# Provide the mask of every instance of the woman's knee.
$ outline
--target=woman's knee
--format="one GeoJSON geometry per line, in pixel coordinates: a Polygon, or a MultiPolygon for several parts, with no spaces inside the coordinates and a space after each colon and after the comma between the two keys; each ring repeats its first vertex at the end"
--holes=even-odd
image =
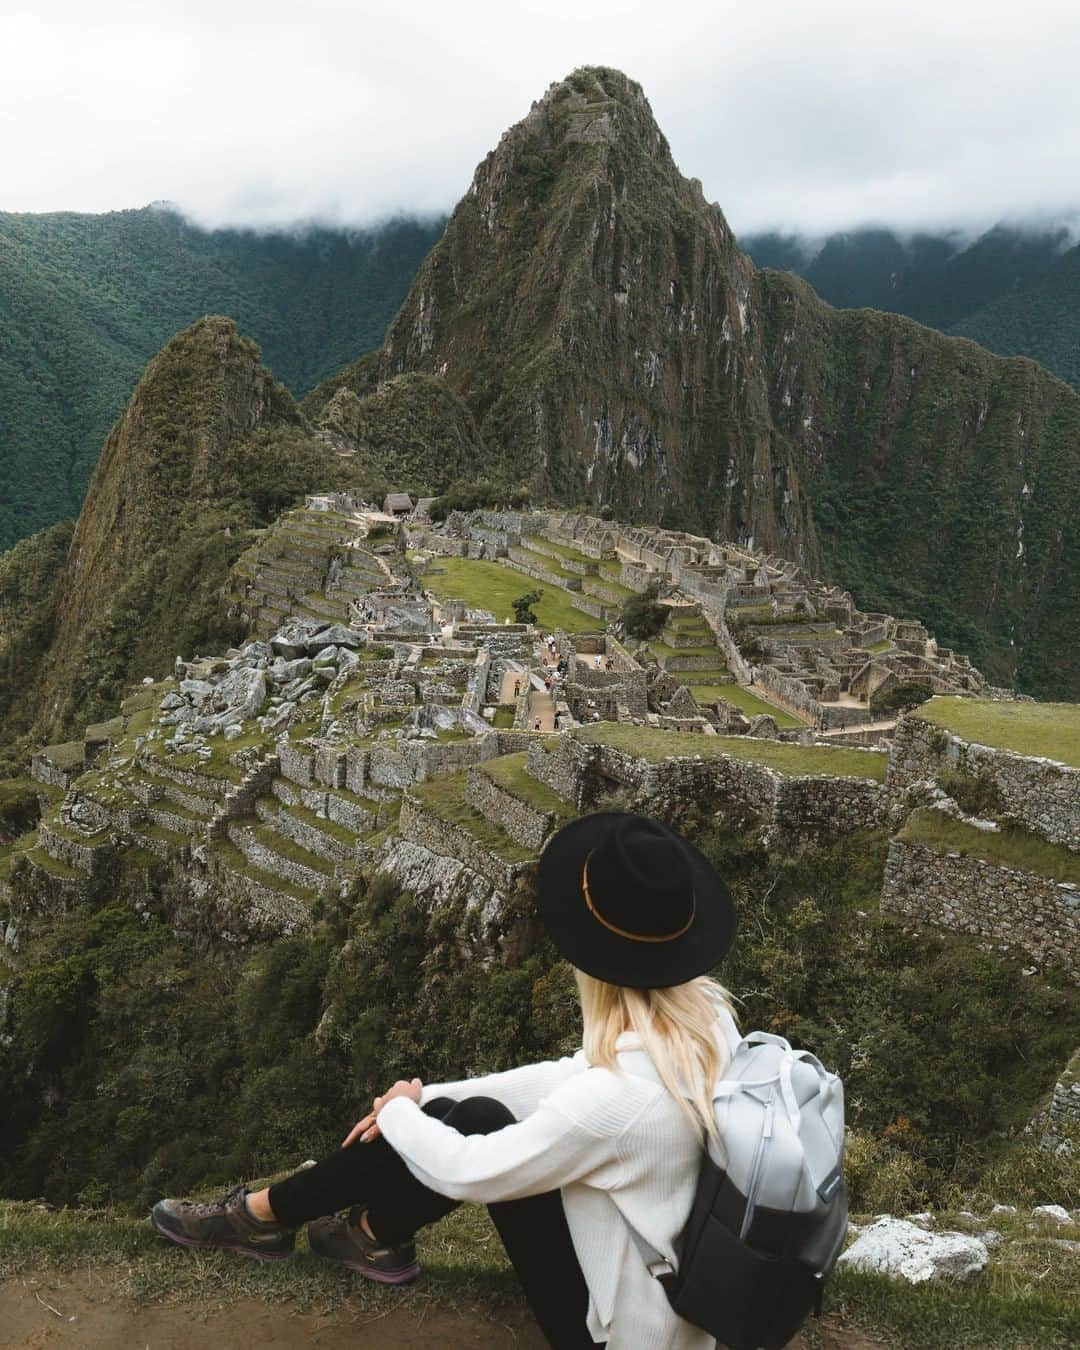
{"type": "Polygon", "coordinates": [[[515,1122],[515,1117],[504,1104],[490,1097],[476,1096],[455,1102],[452,1108],[442,1116],[443,1122],[465,1135],[493,1133],[515,1122]]]}

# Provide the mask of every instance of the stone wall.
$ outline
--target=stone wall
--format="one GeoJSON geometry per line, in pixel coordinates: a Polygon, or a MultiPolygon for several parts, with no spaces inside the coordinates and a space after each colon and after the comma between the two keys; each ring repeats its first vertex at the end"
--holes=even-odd
{"type": "Polygon", "coordinates": [[[895,838],[890,844],[882,895],[883,907],[913,919],[965,933],[1007,948],[1020,948],[1040,964],[1062,964],[1074,979],[1080,980],[1080,892],[1075,887],[968,856],[938,851],[895,838]]]}
{"type": "Polygon", "coordinates": [[[483,878],[496,890],[508,896],[516,887],[517,878],[530,867],[531,863],[509,863],[481,845],[470,832],[428,811],[411,793],[405,792],[397,831],[401,837],[418,845],[443,858],[453,858],[483,878]]]}
{"type": "Polygon", "coordinates": [[[884,785],[875,781],[849,777],[780,777],[773,814],[774,827],[769,842],[773,844],[819,838],[835,838],[874,827],[884,819],[889,797],[884,785]]]}
{"type": "Polygon", "coordinates": [[[1018,820],[1028,830],[1049,841],[1080,852],[1080,770],[1049,760],[968,742],[915,715],[908,715],[899,722],[894,738],[887,781],[891,791],[901,791],[914,782],[935,778],[939,773],[957,770],[989,778],[1001,794],[1004,811],[1018,820]]]}
{"type": "MultiPolygon", "coordinates": [[[[189,879],[190,890],[200,906],[210,906],[213,921],[199,925],[213,934],[214,941],[231,945],[306,932],[313,926],[310,909],[304,902],[284,892],[268,888],[245,874],[236,872],[222,865],[214,858],[200,855],[199,864],[189,879]]],[[[174,915],[173,922],[183,927],[189,919],[182,908],[174,915]]]]}
{"type": "Polygon", "coordinates": [[[859,725],[871,721],[871,714],[868,708],[821,702],[798,676],[787,675],[769,666],[754,666],[754,679],[782,706],[809,720],[812,725],[824,730],[859,725]]]}
{"type": "Polygon", "coordinates": [[[614,786],[627,788],[635,800],[662,815],[679,811],[692,804],[713,799],[734,801],[759,815],[767,827],[769,843],[790,844],[800,841],[832,837],[877,826],[884,814],[888,798],[883,786],[874,780],[837,776],[784,776],[761,764],[726,756],[705,758],[676,756],[654,763],[612,747],[586,743],[564,736],[549,749],[537,744],[529,749],[528,773],[580,809],[588,809],[600,795],[614,786]]]}
{"type": "Polygon", "coordinates": [[[332,884],[332,879],[323,873],[267,848],[249,828],[236,822],[231,822],[228,827],[228,837],[244,854],[250,864],[271,876],[278,876],[295,885],[319,893],[327,886],[332,884]]]}
{"type": "Polygon", "coordinates": [[[521,846],[539,853],[555,826],[558,818],[556,812],[545,812],[507,792],[479,767],[469,769],[467,781],[467,798],[471,806],[488,820],[501,828],[521,846]]]}
{"type": "Polygon", "coordinates": [[[38,845],[51,857],[65,865],[83,872],[89,876],[97,874],[101,869],[110,850],[107,839],[100,839],[94,844],[69,836],[43,819],[38,826],[38,845]]]}
{"type": "Polygon", "coordinates": [[[297,844],[308,852],[334,863],[343,863],[353,860],[355,849],[353,843],[347,844],[290,812],[287,805],[276,806],[264,799],[256,803],[255,813],[259,819],[278,835],[297,844]]]}
{"type": "Polygon", "coordinates": [[[227,785],[225,780],[201,774],[194,770],[179,767],[165,759],[148,755],[144,758],[141,754],[136,757],[137,764],[149,774],[168,780],[183,789],[187,789],[206,800],[212,800],[216,803],[224,797],[227,785]]]}

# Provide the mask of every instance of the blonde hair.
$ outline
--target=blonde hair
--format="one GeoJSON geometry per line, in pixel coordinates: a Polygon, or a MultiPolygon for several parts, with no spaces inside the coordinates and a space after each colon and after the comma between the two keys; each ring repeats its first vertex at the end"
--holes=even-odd
{"type": "Polygon", "coordinates": [[[663,1083],[697,1129],[715,1139],[716,1132],[711,1089],[724,1072],[730,1059],[724,1038],[718,1040],[716,1022],[722,1007],[734,1016],[730,994],[716,981],[704,976],[676,986],[652,989],[637,989],[605,983],[574,968],[583,1012],[583,1049],[590,1065],[617,1069],[616,1042],[621,1032],[635,1031],[663,1083]]]}

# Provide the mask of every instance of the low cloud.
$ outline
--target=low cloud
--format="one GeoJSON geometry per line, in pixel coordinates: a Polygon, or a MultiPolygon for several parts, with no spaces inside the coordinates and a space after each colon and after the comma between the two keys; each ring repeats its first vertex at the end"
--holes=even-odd
{"type": "Polygon", "coordinates": [[[1003,217],[1050,220],[1076,214],[1080,92],[1073,65],[1080,46],[1080,7],[1033,2],[1019,9],[989,0],[866,4],[592,1],[397,5],[338,0],[283,4],[270,0],[97,0],[96,4],[7,0],[0,15],[0,209],[102,211],[169,198],[202,224],[277,227],[303,222],[364,226],[402,212],[434,214],[449,210],[468,185],[475,165],[550,83],[582,64],[617,65],[643,84],[683,172],[699,177],[739,233],[780,225],[815,234],[874,221],[900,227],[984,227],[1003,217]]]}

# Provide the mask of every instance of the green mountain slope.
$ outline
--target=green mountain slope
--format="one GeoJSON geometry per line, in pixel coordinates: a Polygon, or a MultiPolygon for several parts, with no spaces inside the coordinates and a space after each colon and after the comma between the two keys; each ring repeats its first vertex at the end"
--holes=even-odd
{"type": "Polygon", "coordinates": [[[1025,355],[1034,358],[1078,389],[1080,385],[1080,245],[1058,258],[1052,267],[1022,289],[1001,297],[969,315],[955,325],[951,331],[970,338],[1004,355],[1025,355]]]}
{"type": "Polygon", "coordinates": [[[791,272],[805,279],[824,300],[841,308],[873,308],[906,315],[943,331],[970,337],[1000,354],[1030,356],[1073,385],[1080,388],[1080,249],[1063,254],[1067,239],[1065,229],[1019,228],[1000,224],[970,242],[954,233],[918,234],[906,239],[889,230],[868,228],[830,235],[818,247],[794,235],[769,232],[744,236],[739,242],[758,266],[791,272]]]}
{"type": "MultiPolygon", "coordinates": [[[[439,376],[470,407],[486,449],[478,471],[524,478],[538,495],[565,502],[611,503],[619,515],[657,520],[783,552],[855,590],[860,604],[919,614],[947,644],[969,651],[993,680],[1050,696],[1080,697],[1080,397],[1031,362],[1009,361],[895,315],[832,309],[795,276],[755,269],[697,183],[680,175],[640,87],[616,71],[589,68],[552,87],[482,163],[388,331],[378,362],[382,380],[409,371],[439,376]]],[[[351,376],[362,385],[371,375],[366,366],[351,376]]]]}
{"type": "Polygon", "coordinates": [[[78,514],[89,477],[107,432],[121,412],[146,362],[177,331],[207,313],[226,313],[259,342],[275,375],[300,395],[363,350],[377,346],[419,263],[442,231],[442,222],[397,221],[367,232],[318,230],[292,235],[198,230],[169,209],[152,208],[103,214],[0,215],[0,549],[60,518],[78,514]]]}
{"type": "Polygon", "coordinates": [[[30,734],[38,742],[60,738],[73,727],[112,713],[130,681],[167,670],[177,654],[225,644],[242,634],[224,619],[220,593],[231,563],[250,542],[249,530],[264,525],[305,491],[345,482],[341,458],[309,433],[291,396],[260,363],[259,349],[226,318],[210,316],[182,331],[151,361],[104,446],[75,529],[60,524],[28,538],[0,557],[0,721],[6,750],[18,759],[17,738],[30,734]]]}

